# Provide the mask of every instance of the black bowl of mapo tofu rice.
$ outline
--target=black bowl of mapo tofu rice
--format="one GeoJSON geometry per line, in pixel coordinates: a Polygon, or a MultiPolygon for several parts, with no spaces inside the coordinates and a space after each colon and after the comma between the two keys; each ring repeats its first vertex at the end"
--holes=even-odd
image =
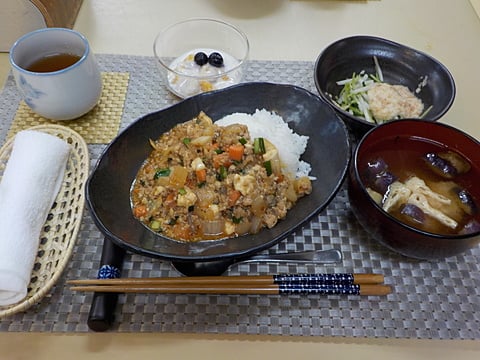
{"type": "Polygon", "coordinates": [[[118,245],[132,252],[172,261],[178,269],[201,263],[194,275],[209,274],[208,264],[214,264],[217,272],[219,262],[229,264],[272,246],[283,239],[327,206],[341,186],[346,175],[350,158],[350,146],[347,129],[329,106],[316,95],[296,86],[265,83],[246,83],[195,96],[170,107],[140,118],[123,131],[105,150],[87,182],[87,203],[95,222],[104,235],[118,245]]]}

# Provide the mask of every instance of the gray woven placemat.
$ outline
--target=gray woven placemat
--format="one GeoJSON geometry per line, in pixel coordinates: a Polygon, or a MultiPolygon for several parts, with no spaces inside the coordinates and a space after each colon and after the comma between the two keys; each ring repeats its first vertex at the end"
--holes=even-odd
{"type": "MultiPolygon", "coordinates": [[[[267,252],[279,252],[334,248],[343,251],[343,263],[333,266],[258,264],[242,264],[230,269],[228,274],[271,274],[283,272],[382,272],[385,276],[385,282],[393,285],[393,294],[386,297],[258,296],[170,295],[132,294],[120,296],[116,314],[116,321],[111,331],[126,332],[169,332],[292,335],[432,339],[480,339],[480,248],[476,248],[462,255],[435,262],[410,260],[390,252],[371,240],[358,224],[350,211],[345,189],[342,189],[329,206],[309,223],[267,252]]],[[[66,279],[96,277],[103,238],[86,212],[72,260],[61,279],[48,296],[41,302],[24,313],[17,314],[0,321],[0,331],[79,332],[89,331],[86,323],[92,295],[84,293],[72,293],[65,285],[66,279]]],[[[121,128],[145,114],[165,107],[179,101],[165,89],[152,57],[100,55],[98,59],[103,71],[130,72],[130,79],[121,128]]],[[[313,62],[287,62],[253,61],[248,64],[246,81],[268,81],[295,84],[315,92],[313,80],[313,62]]],[[[128,255],[124,265],[123,276],[178,276],[169,263],[136,255],[128,255]]],[[[0,97],[0,141],[3,143],[20,100],[11,75],[0,97]]],[[[89,145],[92,165],[97,161],[104,145],[89,145]]]]}

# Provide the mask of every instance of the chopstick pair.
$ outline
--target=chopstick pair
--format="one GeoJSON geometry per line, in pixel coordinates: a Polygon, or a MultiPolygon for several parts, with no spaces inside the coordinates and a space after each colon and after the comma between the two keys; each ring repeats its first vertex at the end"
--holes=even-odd
{"type": "Polygon", "coordinates": [[[362,295],[381,296],[391,293],[391,287],[382,284],[385,278],[380,274],[362,274],[338,273],[336,274],[291,274],[269,275],[239,276],[212,276],[161,278],[128,278],[81,280],[71,280],[67,282],[73,291],[79,291],[125,293],[135,293],[210,294],[275,294],[279,295],[294,294],[351,295],[362,295]]]}

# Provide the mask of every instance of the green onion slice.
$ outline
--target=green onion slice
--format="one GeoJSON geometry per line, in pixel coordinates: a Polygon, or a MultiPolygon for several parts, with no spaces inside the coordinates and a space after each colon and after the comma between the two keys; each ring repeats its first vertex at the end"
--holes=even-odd
{"type": "Polygon", "coordinates": [[[164,169],[159,169],[155,172],[154,177],[154,179],[157,179],[161,177],[168,177],[170,175],[171,171],[169,168],[162,168],[164,169]]]}
{"type": "Polygon", "coordinates": [[[221,165],[218,170],[217,177],[218,180],[223,180],[227,178],[228,172],[226,167],[222,165],[221,165]]]}
{"type": "Polygon", "coordinates": [[[234,224],[238,224],[242,222],[243,218],[244,217],[238,217],[232,216],[232,221],[234,224]]]}
{"type": "Polygon", "coordinates": [[[266,170],[267,174],[267,176],[269,176],[273,173],[272,168],[272,164],[270,160],[266,161],[263,164],[266,170]]]}
{"type": "Polygon", "coordinates": [[[254,141],[254,153],[257,154],[265,154],[266,152],[265,146],[264,139],[260,137],[261,138],[255,138],[254,141]]]}

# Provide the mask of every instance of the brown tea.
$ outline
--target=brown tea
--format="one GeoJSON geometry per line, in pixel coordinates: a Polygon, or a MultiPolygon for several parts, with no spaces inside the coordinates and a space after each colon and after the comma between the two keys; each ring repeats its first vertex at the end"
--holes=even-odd
{"type": "Polygon", "coordinates": [[[59,53],[45,56],[35,61],[24,69],[33,72],[52,72],[61,70],[70,66],[76,63],[80,58],[80,56],[72,54],[64,53],[59,53]]]}

